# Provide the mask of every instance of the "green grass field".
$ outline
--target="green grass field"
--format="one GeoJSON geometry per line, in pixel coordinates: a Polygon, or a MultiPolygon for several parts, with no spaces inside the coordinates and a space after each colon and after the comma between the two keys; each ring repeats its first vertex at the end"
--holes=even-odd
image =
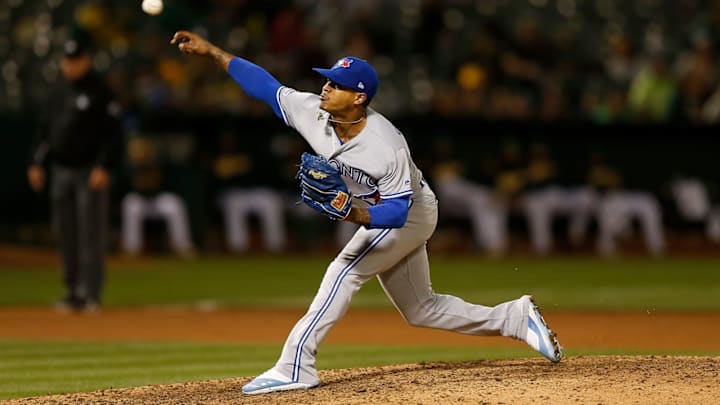
{"type": "MultiPolygon", "coordinates": [[[[514,298],[523,293],[533,293],[540,298],[544,306],[557,310],[635,311],[642,310],[690,311],[720,311],[720,259],[676,258],[659,260],[639,259],[550,258],[546,259],[516,258],[497,260],[440,257],[431,259],[433,284],[436,291],[450,293],[478,303],[491,304],[514,298]]],[[[279,347],[275,345],[157,342],[85,342],[0,340],[0,399],[133,386],[253,375],[263,370],[276,359],[279,347]]],[[[280,258],[204,258],[193,261],[166,259],[149,259],[134,261],[114,261],[108,272],[104,306],[109,307],[176,305],[190,306],[210,302],[221,306],[304,308],[313,297],[329,257],[284,257],[280,258]]],[[[510,348],[408,347],[322,345],[318,368],[340,368],[426,361],[484,359],[534,356],[531,350],[510,348]]],[[[0,266],[0,306],[48,306],[62,294],[59,270],[55,268],[22,266],[18,267],[0,266]]],[[[372,281],[361,290],[353,302],[353,308],[391,308],[377,282],[372,281]]],[[[616,354],[606,350],[573,352],[567,354],[616,354]]],[[[675,354],[720,354],[703,352],[671,352],[675,354]]]]}
{"type": "MultiPolygon", "coordinates": [[[[720,258],[626,259],[600,260],[592,258],[519,258],[498,260],[442,257],[430,260],[434,290],[448,292],[471,301],[490,304],[514,298],[523,293],[532,293],[541,299],[544,306],[567,310],[619,310],[659,309],[668,310],[720,310],[720,258]]],[[[109,268],[104,304],[109,306],[188,305],[210,301],[222,306],[305,308],[315,292],[330,257],[298,257],[274,258],[204,258],[192,261],[168,259],[153,259],[114,262],[109,268]]],[[[48,305],[62,295],[59,269],[46,267],[0,267],[0,305],[48,305]]],[[[370,281],[359,293],[353,303],[355,307],[374,308],[390,308],[390,304],[376,281],[370,281]]]]}

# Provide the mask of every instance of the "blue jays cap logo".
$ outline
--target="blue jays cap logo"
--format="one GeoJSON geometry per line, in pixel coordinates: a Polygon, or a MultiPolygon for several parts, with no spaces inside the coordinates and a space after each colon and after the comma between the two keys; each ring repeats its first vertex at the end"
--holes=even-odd
{"type": "Polygon", "coordinates": [[[352,59],[344,58],[337,61],[335,67],[349,68],[351,64],[353,61],[352,59]]]}
{"type": "Polygon", "coordinates": [[[367,94],[369,100],[373,98],[377,90],[378,84],[378,77],[376,71],[366,60],[351,56],[346,56],[337,60],[333,66],[329,69],[319,68],[313,68],[313,70],[319,73],[326,78],[343,86],[353,89],[358,92],[363,92],[367,94]]]}

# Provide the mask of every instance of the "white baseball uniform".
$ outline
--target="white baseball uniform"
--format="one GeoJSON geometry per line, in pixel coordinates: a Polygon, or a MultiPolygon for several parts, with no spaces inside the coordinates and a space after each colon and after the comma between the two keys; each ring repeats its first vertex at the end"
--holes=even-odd
{"type": "Polygon", "coordinates": [[[601,254],[607,256],[615,254],[617,249],[617,238],[632,226],[632,220],[636,219],[639,223],[648,251],[654,255],[659,255],[663,253],[665,246],[664,232],[662,222],[662,211],[660,205],[655,196],[648,192],[636,190],[610,190],[598,200],[598,249],[601,254]]]}
{"type": "Polygon", "coordinates": [[[193,254],[194,248],[191,237],[189,221],[186,207],[183,201],[177,194],[165,191],[155,196],[144,196],[136,192],[130,192],[122,199],[122,245],[125,252],[134,256],[141,252],[144,242],[143,226],[144,220],[148,218],[161,219],[165,221],[170,238],[170,243],[173,250],[181,256],[189,256],[193,254]]]}
{"type": "Polygon", "coordinates": [[[405,226],[395,229],[368,229],[361,227],[328,267],[315,297],[308,311],[297,323],[288,337],[274,371],[296,382],[316,385],[319,381],[315,367],[315,355],[318,345],[332,326],[343,317],[353,296],[366,281],[376,276],[385,292],[410,325],[450,330],[473,335],[496,335],[524,337],[527,326],[526,315],[518,299],[490,307],[471,304],[453,296],[436,294],[431,286],[426,245],[436,226],[438,212],[436,197],[413,162],[404,136],[385,117],[371,109],[367,110],[367,125],[358,135],[346,143],[341,142],[328,119],[330,115],[319,108],[320,100],[318,95],[281,87],[277,95],[285,122],[299,132],[316,152],[340,170],[356,205],[369,206],[381,200],[411,196],[411,205],[405,226]]]}

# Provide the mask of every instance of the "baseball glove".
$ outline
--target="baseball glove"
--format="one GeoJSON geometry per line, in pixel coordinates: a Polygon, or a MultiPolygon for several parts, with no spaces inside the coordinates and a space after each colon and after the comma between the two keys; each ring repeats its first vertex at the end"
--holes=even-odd
{"type": "Polygon", "coordinates": [[[322,158],[308,153],[303,153],[300,166],[296,178],[300,178],[301,195],[302,201],[317,211],[334,220],[342,220],[346,218],[351,208],[351,198],[346,185],[342,179],[339,171],[322,158]]]}

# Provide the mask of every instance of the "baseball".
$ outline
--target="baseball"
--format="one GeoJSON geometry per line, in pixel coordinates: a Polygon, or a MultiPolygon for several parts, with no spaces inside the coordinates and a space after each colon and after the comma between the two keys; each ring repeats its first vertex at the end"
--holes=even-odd
{"type": "Polygon", "coordinates": [[[162,0],[143,0],[141,6],[142,10],[146,13],[150,15],[157,15],[161,13],[163,9],[163,4],[162,0]]]}

